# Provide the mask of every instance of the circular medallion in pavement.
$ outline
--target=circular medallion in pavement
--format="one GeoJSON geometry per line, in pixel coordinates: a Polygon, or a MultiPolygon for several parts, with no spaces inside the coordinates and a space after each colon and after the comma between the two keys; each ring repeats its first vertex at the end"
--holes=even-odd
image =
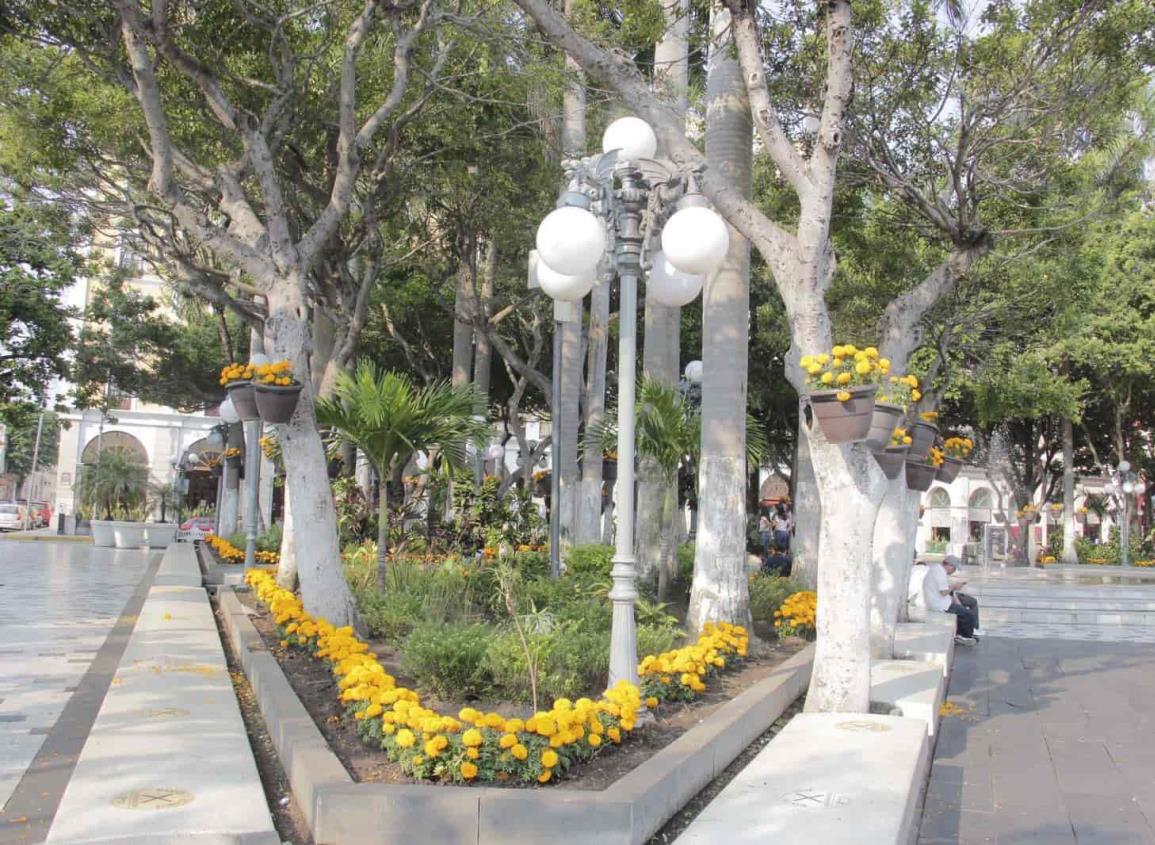
{"type": "Polygon", "coordinates": [[[193,801],[195,796],[190,792],[182,790],[159,787],[127,791],[114,797],[111,801],[112,805],[123,809],[142,810],[163,810],[177,808],[188,804],[193,801]]]}
{"type": "Polygon", "coordinates": [[[143,714],[145,718],[154,719],[168,719],[183,718],[189,716],[191,712],[186,709],[177,707],[168,707],[164,708],[153,708],[144,710],[143,714]]]}
{"type": "Polygon", "coordinates": [[[837,723],[836,728],[843,730],[858,732],[887,732],[891,730],[890,726],[882,723],[865,720],[857,720],[837,723]]]}

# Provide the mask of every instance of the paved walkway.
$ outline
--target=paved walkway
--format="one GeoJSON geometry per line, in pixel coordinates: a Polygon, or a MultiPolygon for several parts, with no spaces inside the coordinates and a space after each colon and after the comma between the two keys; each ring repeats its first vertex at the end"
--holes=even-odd
{"type": "Polygon", "coordinates": [[[963,712],[943,716],[919,839],[921,845],[992,843],[999,845],[1155,845],[1155,647],[1128,642],[1022,639],[988,636],[978,647],[957,649],[948,699],[963,712]]]}
{"type": "Polygon", "coordinates": [[[114,672],[141,603],[158,556],[82,545],[0,541],[0,843],[41,842],[114,672]]]}

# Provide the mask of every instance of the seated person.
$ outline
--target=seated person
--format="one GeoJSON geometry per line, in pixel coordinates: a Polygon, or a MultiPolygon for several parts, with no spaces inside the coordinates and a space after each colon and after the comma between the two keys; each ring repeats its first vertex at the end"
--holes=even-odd
{"type": "Polygon", "coordinates": [[[943,561],[943,566],[949,578],[952,591],[952,597],[955,602],[968,610],[973,618],[974,627],[973,636],[978,637],[984,636],[980,627],[978,601],[973,597],[960,591],[967,582],[963,579],[953,577],[958,570],[960,561],[956,555],[946,555],[943,561]]]}
{"type": "Polygon", "coordinates": [[[929,612],[947,612],[956,615],[956,642],[965,645],[974,645],[977,641],[974,636],[975,620],[969,609],[954,600],[953,593],[949,580],[949,575],[943,563],[933,562],[927,564],[923,587],[924,599],[929,612]]]}
{"type": "Polygon", "coordinates": [[[789,575],[791,567],[791,559],[789,555],[775,544],[771,544],[768,555],[765,559],[765,568],[768,573],[785,576],[789,575]]]}

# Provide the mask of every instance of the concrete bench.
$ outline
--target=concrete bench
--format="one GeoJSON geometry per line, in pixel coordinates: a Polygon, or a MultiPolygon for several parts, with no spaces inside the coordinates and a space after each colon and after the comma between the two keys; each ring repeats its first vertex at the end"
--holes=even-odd
{"type": "MultiPolygon", "coordinates": [[[[48,843],[140,845],[164,842],[194,845],[279,845],[227,668],[210,604],[202,587],[154,586],[149,592],[119,666],[69,782],[47,839],[48,843]]],[[[173,579],[187,577],[188,558],[171,546],[166,557],[173,579]]]]}
{"type": "Polygon", "coordinates": [[[899,710],[898,714],[905,718],[922,720],[926,723],[929,737],[935,734],[939,718],[939,711],[945,692],[946,682],[939,664],[912,660],[873,660],[871,664],[871,679],[870,698],[872,705],[882,705],[899,710]]]}
{"type": "Polygon", "coordinates": [[[800,713],[741,771],[676,840],[679,845],[815,845],[906,845],[912,838],[919,794],[923,785],[929,756],[927,729],[923,720],[877,715],[800,713]]]}
{"type": "Polygon", "coordinates": [[[949,675],[955,645],[954,641],[956,618],[952,615],[944,613],[932,616],[924,622],[899,623],[895,629],[893,655],[895,659],[915,660],[934,663],[940,666],[944,678],[949,675]]]}
{"type": "Polygon", "coordinates": [[[190,543],[172,543],[165,549],[163,557],[153,585],[160,586],[201,587],[202,577],[194,546],[190,543]]]}

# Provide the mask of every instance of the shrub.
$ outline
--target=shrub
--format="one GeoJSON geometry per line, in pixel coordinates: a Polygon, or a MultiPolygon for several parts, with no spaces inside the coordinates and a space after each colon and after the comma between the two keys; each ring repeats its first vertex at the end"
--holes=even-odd
{"type": "Polygon", "coordinates": [[[365,622],[372,637],[399,644],[423,619],[423,597],[419,595],[388,593],[365,592],[358,594],[358,604],[365,622]]]}
{"type": "Polygon", "coordinates": [[[694,569],[694,561],[696,548],[694,543],[687,543],[678,545],[677,554],[677,580],[686,585],[688,585],[692,582],[694,569]]]}
{"type": "Polygon", "coordinates": [[[567,554],[566,561],[567,572],[575,574],[592,574],[608,578],[612,567],[612,560],[614,553],[614,547],[600,544],[591,544],[572,547],[567,554]]]}
{"type": "Polygon", "coordinates": [[[772,622],[776,613],[789,595],[804,590],[803,586],[796,581],[788,577],[759,573],[751,577],[749,584],[750,607],[752,618],[760,622],[772,622]]]}
{"type": "Polygon", "coordinates": [[[547,578],[550,573],[550,561],[548,552],[538,551],[519,551],[508,557],[516,570],[525,578],[547,578]]]}
{"type": "Polygon", "coordinates": [[[485,666],[485,657],[496,632],[492,626],[484,624],[425,623],[413,629],[405,640],[402,651],[402,669],[422,686],[432,691],[442,698],[479,697],[493,686],[493,676],[485,666]]]}

